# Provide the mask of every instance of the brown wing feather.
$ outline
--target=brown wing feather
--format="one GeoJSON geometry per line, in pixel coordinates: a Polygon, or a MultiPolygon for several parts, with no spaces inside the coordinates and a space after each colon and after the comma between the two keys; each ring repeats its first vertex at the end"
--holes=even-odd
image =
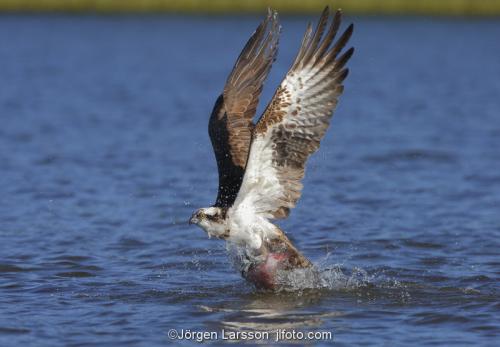
{"type": "Polygon", "coordinates": [[[246,164],[254,126],[252,119],[255,114],[263,84],[276,57],[280,27],[277,18],[277,13],[270,10],[268,16],[258,27],[245,46],[237,60],[233,69],[226,82],[223,93],[216,101],[209,123],[209,133],[217,161],[219,176],[219,188],[215,206],[228,207],[232,205],[240,188],[246,164]]]}
{"type": "Polygon", "coordinates": [[[295,205],[301,194],[305,165],[309,156],[317,150],[328,127],[338,98],[344,89],[342,83],[349,71],[344,66],[353,53],[353,48],[348,49],[342,56],[338,56],[352,34],[353,28],[351,24],[335,43],[333,43],[335,35],[340,25],[341,11],[337,11],[327,33],[322,37],[330,14],[327,7],[321,17],[314,33],[309,25],[296,59],[263,115],[256,126],[244,180],[235,205],[254,206],[255,212],[270,218],[284,218],[295,205]]]}

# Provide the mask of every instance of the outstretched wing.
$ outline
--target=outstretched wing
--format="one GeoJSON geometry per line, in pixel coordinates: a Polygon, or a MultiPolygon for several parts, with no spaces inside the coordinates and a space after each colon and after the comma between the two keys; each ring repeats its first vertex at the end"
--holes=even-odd
{"type": "Polygon", "coordinates": [[[217,161],[219,177],[219,185],[217,198],[215,206],[227,207],[232,205],[240,188],[246,164],[254,126],[252,119],[255,114],[264,81],[276,56],[280,28],[276,12],[269,10],[268,16],[258,27],[243,49],[235,64],[233,69],[227,80],[223,93],[217,99],[209,121],[209,133],[217,161]]]}
{"type": "Polygon", "coordinates": [[[348,73],[348,69],[344,67],[354,51],[352,47],[339,56],[354,30],[352,23],[334,44],[333,42],[341,22],[341,10],[336,12],[327,32],[323,35],[327,25],[330,11],[327,6],[323,12],[314,33],[309,25],[304,36],[300,50],[293,64],[255,128],[254,135],[245,174],[241,188],[234,205],[236,210],[269,219],[285,218],[300,198],[305,165],[309,156],[319,148],[320,142],[328,127],[338,98],[344,90],[342,84],[348,73]]]}

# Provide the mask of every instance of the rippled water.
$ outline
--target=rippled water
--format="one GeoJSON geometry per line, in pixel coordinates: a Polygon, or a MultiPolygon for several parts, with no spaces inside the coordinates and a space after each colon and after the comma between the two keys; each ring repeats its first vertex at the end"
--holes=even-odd
{"type": "MultiPolygon", "coordinates": [[[[500,214],[500,25],[499,21],[353,18],[357,28],[352,42],[357,49],[340,106],[319,153],[309,162],[303,198],[283,226],[298,247],[320,267],[320,288],[274,294],[257,292],[231,268],[223,243],[207,239],[203,232],[185,223],[193,209],[211,204],[216,194],[216,169],[207,134],[208,114],[241,47],[258,22],[258,18],[151,17],[3,16],[0,20],[0,346],[73,346],[118,345],[157,346],[169,344],[169,329],[200,331],[272,331],[277,329],[332,332],[334,337],[316,343],[346,345],[494,345],[499,342],[500,214]]],[[[264,94],[266,101],[287,69],[297,49],[307,18],[285,18],[280,54],[264,94]]]]}

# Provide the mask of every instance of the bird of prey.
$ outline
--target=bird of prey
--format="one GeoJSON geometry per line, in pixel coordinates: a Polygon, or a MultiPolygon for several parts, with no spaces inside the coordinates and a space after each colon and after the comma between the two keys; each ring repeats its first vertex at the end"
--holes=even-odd
{"type": "Polygon", "coordinates": [[[283,231],[271,221],[286,218],[300,197],[306,162],[310,155],[317,151],[330,122],[339,97],[343,91],[343,82],[348,74],[347,63],[354,51],[352,47],[343,51],[353,31],[352,23],[335,41],[341,22],[341,9],[332,14],[326,6],[314,30],[308,25],[299,50],[294,62],[257,123],[253,123],[263,84],[276,57],[280,30],[277,13],[270,10],[266,18],[257,28],[242,50],[213,109],[209,122],[209,133],[217,163],[219,178],[218,194],[214,205],[194,212],[189,222],[202,228],[208,235],[221,239],[243,250],[238,265],[243,277],[262,289],[277,289],[277,272],[312,267],[312,262],[299,252],[283,231]]]}

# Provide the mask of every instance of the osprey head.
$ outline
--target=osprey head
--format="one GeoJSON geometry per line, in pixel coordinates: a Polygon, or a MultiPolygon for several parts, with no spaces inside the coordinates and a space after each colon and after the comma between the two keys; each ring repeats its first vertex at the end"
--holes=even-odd
{"type": "Polygon", "coordinates": [[[225,217],[226,217],[226,209],[219,207],[209,207],[207,208],[202,208],[195,211],[189,221],[189,224],[195,224],[204,230],[209,236],[209,237],[213,236],[218,238],[225,239],[229,236],[229,229],[228,229],[225,217]]]}

